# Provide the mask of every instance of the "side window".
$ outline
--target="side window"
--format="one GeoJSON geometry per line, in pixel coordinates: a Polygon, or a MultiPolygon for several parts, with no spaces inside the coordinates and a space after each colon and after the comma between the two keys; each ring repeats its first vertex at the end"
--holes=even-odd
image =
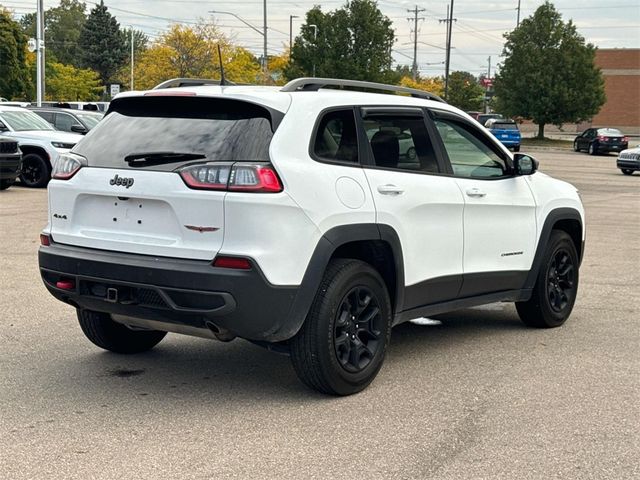
{"type": "Polygon", "coordinates": [[[507,174],[508,170],[504,160],[488,145],[488,140],[483,138],[482,134],[463,122],[443,118],[435,120],[436,126],[444,145],[452,167],[454,175],[462,177],[479,178],[501,177],[507,174]]]}
{"type": "Polygon", "coordinates": [[[370,116],[364,119],[364,126],[371,148],[375,165],[380,167],[419,172],[438,173],[439,169],[433,147],[426,128],[423,116],[405,116],[390,114],[370,116]]]}
{"type": "Polygon", "coordinates": [[[314,141],[313,152],[321,160],[358,163],[358,145],[354,113],[352,109],[333,111],[326,113],[322,118],[318,127],[314,141]]]}
{"type": "Polygon", "coordinates": [[[55,126],[58,130],[70,132],[72,125],[79,124],[71,115],[67,114],[56,113],[55,120],[55,126]]]}
{"type": "Polygon", "coordinates": [[[37,112],[38,115],[51,124],[55,123],[54,122],[54,114],[51,112],[46,112],[42,111],[44,112],[37,112]]]}

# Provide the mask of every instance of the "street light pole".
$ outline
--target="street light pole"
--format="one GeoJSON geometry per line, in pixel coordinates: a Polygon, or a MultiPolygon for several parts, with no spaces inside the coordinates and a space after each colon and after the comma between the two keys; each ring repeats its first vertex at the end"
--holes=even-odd
{"type": "MultiPolygon", "coordinates": [[[[308,26],[314,29],[314,47],[316,48],[316,52],[313,53],[317,53],[317,40],[318,26],[314,24],[309,24],[308,26]]],[[[314,60],[312,70],[312,77],[316,77],[316,73],[315,54],[314,56],[314,60]]]]}
{"type": "Polygon", "coordinates": [[[255,31],[259,34],[263,36],[264,40],[263,61],[263,69],[265,76],[265,81],[268,73],[267,52],[267,29],[266,0],[264,0],[264,19],[263,30],[261,30],[257,27],[248,22],[238,15],[232,12],[224,11],[210,11],[207,13],[214,14],[223,14],[230,15],[234,17],[250,28],[255,31]]]}
{"type": "Polygon", "coordinates": [[[290,56],[293,46],[292,25],[292,22],[294,18],[299,18],[299,16],[295,15],[290,15],[289,18],[290,27],[289,36],[290,43],[289,44],[290,52],[290,56]]]}
{"type": "Polygon", "coordinates": [[[42,106],[42,101],[45,94],[45,71],[44,64],[45,66],[44,51],[44,13],[43,0],[38,0],[37,4],[36,19],[36,61],[37,65],[36,72],[36,97],[38,107],[42,106]]]}
{"type": "Polygon", "coordinates": [[[130,41],[131,43],[131,66],[130,85],[130,90],[134,90],[134,32],[133,27],[130,27],[131,31],[130,41]]]}

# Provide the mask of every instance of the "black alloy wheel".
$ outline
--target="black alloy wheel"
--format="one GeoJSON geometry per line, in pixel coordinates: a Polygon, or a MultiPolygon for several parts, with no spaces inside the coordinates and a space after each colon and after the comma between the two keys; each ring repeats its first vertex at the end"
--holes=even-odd
{"type": "Polygon", "coordinates": [[[22,165],[20,177],[21,182],[26,186],[32,188],[36,188],[45,187],[50,180],[51,170],[46,160],[37,154],[31,153],[24,156],[22,160],[22,165]]]}
{"type": "Polygon", "coordinates": [[[384,343],[380,339],[384,325],[378,300],[370,289],[364,286],[359,286],[354,288],[345,295],[338,309],[335,322],[333,341],[336,356],[342,368],[351,373],[359,373],[368,366],[384,343]]]}
{"type": "Polygon", "coordinates": [[[547,295],[550,307],[555,313],[562,313],[566,308],[569,303],[575,296],[575,268],[570,253],[564,249],[558,249],[555,254],[547,269],[547,295]]]}
{"type": "Polygon", "coordinates": [[[589,144],[588,151],[589,155],[595,155],[598,153],[598,149],[596,145],[593,142],[589,144]]]}

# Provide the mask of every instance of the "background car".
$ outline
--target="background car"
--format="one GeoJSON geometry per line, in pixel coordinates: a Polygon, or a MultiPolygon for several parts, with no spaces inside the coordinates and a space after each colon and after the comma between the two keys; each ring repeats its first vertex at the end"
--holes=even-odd
{"type": "Polygon", "coordinates": [[[640,144],[634,148],[628,149],[621,152],[620,153],[617,159],[616,166],[621,170],[623,174],[628,175],[632,175],[636,171],[640,171],[640,144]]]}
{"type": "Polygon", "coordinates": [[[102,118],[104,114],[95,112],[71,109],[51,107],[32,107],[29,109],[38,115],[54,126],[57,130],[76,133],[85,134],[95,127],[102,118]]]}
{"type": "Polygon", "coordinates": [[[513,149],[516,153],[520,150],[521,140],[521,134],[517,124],[514,120],[499,118],[488,119],[485,126],[505,147],[513,149]]]}
{"type": "Polygon", "coordinates": [[[0,190],[4,190],[10,187],[14,182],[20,172],[21,162],[21,153],[17,141],[13,139],[2,137],[0,137],[0,190]]]}
{"type": "Polygon", "coordinates": [[[43,187],[47,185],[50,179],[52,168],[61,153],[67,153],[83,137],[78,134],[58,131],[50,124],[33,112],[20,107],[6,106],[3,103],[0,107],[0,135],[17,140],[23,154],[21,174],[19,178],[24,185],[30,187],[43,187]]]}
{"type": "Polygon", "coordinates": [[[628,148],[628,138],[619,130],[611,128],[589,128],[575,138],[573,146],[574,151],[578,152],[583,150],[587,151],[591,156],[600,153],[619,152],[628,148]]]}
{"type": "Polygon", "coordinates": [[[487,113],[485,114],[479,114],[476,119],[482,126],[486,126],[486,122],[491,119],[500,119],[504,118],[502,114],[496,113],[487,113]]]}

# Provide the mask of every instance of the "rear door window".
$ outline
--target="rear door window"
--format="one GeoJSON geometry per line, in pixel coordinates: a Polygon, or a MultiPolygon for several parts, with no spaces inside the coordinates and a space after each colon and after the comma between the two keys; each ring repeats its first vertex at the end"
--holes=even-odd
{"type": "Polygon", "coordinates": [[[137,97],[113,101],[109,112],[99,124],[76,147],[73,151],[87,158],[89,166],[113,168],[135,168],[149,170],[171,171],[200,155],[204,161],[269,161],[269,147],[274,131],[272,124],[281,118],[282,114],[254,104],[236,100],[196,97],[137,97]],[[146,154],[153,158],[164,155],[160,160],[127,162],[127,158],[137,157],[141,159],[146,154]]]}
{"type": "Polygon", "coordinates": [[[325,113],[320,122],[316,131],[313,148],[313,153],[316,158],[322,161],[339,162],[358,163],[358,143],[354,112],[352,108],[346,109],[335,110],[325,113]]]}

